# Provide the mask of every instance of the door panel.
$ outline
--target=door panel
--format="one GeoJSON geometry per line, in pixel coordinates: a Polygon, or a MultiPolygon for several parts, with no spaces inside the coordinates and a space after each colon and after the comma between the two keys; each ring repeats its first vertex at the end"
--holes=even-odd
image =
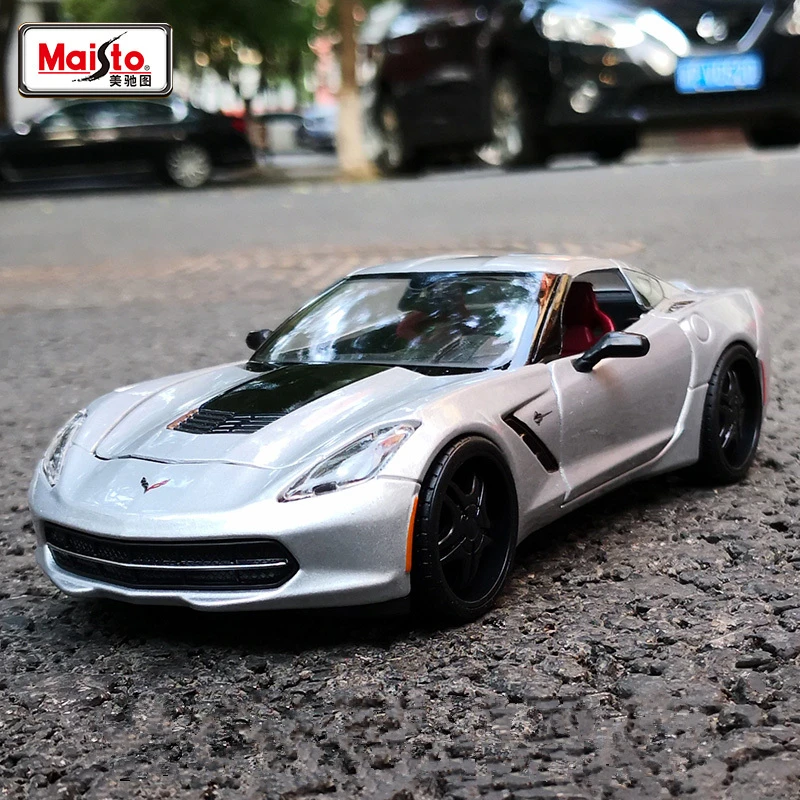
{"type": "Polygon", "coordinates": [[[565,500],[569,501],[650,460],[662,450],[673,436],[685,401],[691,373],[691,350],[685,335],[674,321],[646,316],[628,328],[630,332],[645,334],[650,342],[650,352],[640,359],[607,359],[600,362],[591,373],[578,373],[572,365],[572,358],[562,358],[550,364],[559,407],[561,426],[560,450],[563,473],[568,486],[565,500]]]}
{"type": "Polygon", "coordinates": [[[87,124],[83,105],[73,105],[56,111],[35,124],[29,133],[15,142],[16,146],[5,154],[5,160],[14,172],[23,178],[73,174],[80,171],[86,159],[85,151],[87,124]]]}
{"type": "Polygon", "coordinates": [[[159,163],[169,146],[175,142],[176,127],[172,110],[169,105],[161,103],[135,100],[114,102],[113,135],[116,144],[112,152],[117,161],[129,164],[159,163]]]}

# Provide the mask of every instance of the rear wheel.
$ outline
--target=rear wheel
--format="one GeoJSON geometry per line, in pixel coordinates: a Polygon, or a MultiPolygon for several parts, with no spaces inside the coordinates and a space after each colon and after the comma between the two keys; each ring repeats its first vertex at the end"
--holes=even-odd
{"type": "Polygon", "coordinates": [[[612,164],[618,162],[629,152],[635,149],[638,144],[638,138],[635,131],[616,134],[601,138],[594,147],[594,154],[597,161],[602,164],[612,164]]]}
{"type": "Polygon", "coordinates": [[[492,130],[492,140],[477,151],[480,159],[491,165],[509,168],[533,165],[546,165],[550,155],[543,118],[543,109],[532,101],[521,89],[519,82],[511,69],[505,68],[498,72],[493,82],[490,99],[490,111],[492,130]]]}
{"type": "Polygon", "coordinates": [[[797,121],[787,122],[781,123],[774,123],[770,125],[753,127],[747,133],[747,139],[752,146],[758,149],[766,149],[796,146],[800,144],[800,125],[797,121]]]}
{"type": "Polygon", "coordinates": [[[416,610],[449,621],[464,622],[476,619],[488,610],[504,585],[512,563],[518,534],[517,498],[511,473],[499,448],[481,437],[469,437],[456,442],[440,455],[429,472],[422,486],[413,544],[412,601],[416,610]]]}
{"type": "Polygon", "coordinates": [[[204,147],[193,143],[182,143],[174,148],[167,154],[164,164],[164,173],[170,182],[182,188],[197,188],[203,185],[210,179],[212,171],[212,163],[210,155],[204,147]]]}
{"type": "Polygon", "coordinates": [[[763,407],[758,362],[750,350],[745,345],[734,345],[724,352],[717,364],[709,382],[703,414],[700,444],[700,458],[694,469],[695,477],[703,483],[722,484],[737,482],[745,476],[753,462],[759,441],[763,407]]]}

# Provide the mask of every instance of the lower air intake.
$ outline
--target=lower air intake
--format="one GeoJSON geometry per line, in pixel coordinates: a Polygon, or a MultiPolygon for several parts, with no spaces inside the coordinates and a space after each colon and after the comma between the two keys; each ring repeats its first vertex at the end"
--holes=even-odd
{"type": "Polygon", "coordinates": [[[45,522],[44,528],[45,540],[55,562],[61,569],[79,576],[111,584],[138,589],[219,591],[274,588],[288,581],[298,570],[298,564],[286,548],[274,540],[229,540],[168,542],[143,540],[125,540],[91,534],[45,522]]]}

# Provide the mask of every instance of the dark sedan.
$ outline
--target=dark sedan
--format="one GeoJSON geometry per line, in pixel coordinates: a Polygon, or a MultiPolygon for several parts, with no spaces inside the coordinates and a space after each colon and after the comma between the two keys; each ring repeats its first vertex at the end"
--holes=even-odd
{"type": "Polygon", "coordinates": [[[304,112],[302,126],[298,129],[296,140],[299,147],[320,152],[334,152],[336,148],[336,134],[338,122],[338,108],[334,106],[315,106],[304,112]]]}
{"type": "Polygon", "coordinates": [[[235,168],[251,166],[254,162],[243,120],[205,112],[179,101],[114,100],[68,102],[26,123],[19,123],[11,130],[0,132],[0,181],[133,173],[150,167],[166,181],[184,188],[196,188],[207,182],[216,168],[235,168]]]}
{"type": "Polygon", "coordinates": [[[366,88],[370,120],[378,132],[381,164],[389,171],[413,170],[434,151],[479,148],[485,160],[502,165],[543,164],[556,152],[591,151],[602,161],[614,161],[636,146],[642,128],[729,124],[741,124],[753,145],[761,147],[800,144],[800,0],[725,0],[407,0],[378,7],[365,27],[365,72],[371,77],[366,88]]]}

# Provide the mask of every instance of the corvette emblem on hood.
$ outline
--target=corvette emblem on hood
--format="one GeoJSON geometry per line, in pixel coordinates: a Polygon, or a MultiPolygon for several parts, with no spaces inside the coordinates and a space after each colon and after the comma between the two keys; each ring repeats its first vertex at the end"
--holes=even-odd
{"type": "Polygon", "coordinates": [[[159,488],[163,486],[168,483],[170,479],[163,480],[159,482],[153,484],[149,484],[146,478],[143,476],[140,483],[143,489],[145,494],[152,490],[159,488]]]}

